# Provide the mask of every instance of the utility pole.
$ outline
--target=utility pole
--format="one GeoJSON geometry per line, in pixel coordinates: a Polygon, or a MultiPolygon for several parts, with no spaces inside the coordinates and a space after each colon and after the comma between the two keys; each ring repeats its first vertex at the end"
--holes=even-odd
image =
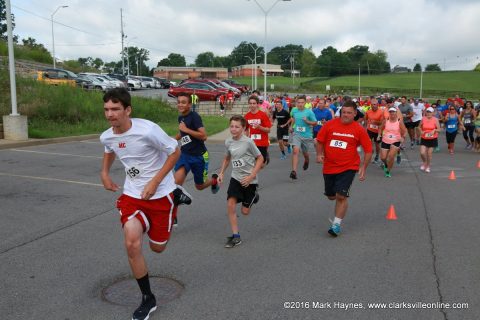
{"type": "Polygon", "coordinates": [[[360,68],[360,64],[358,64],[358,96],[360,99],[361,88],[360,90],[361,86],[361,77],[360,68]]]}
{"type": "Polygon", "coordinates": [[[123,10],[124,9],[120,8],[121,18],[121,45],[122,53],[121,58],[122,56],[122,74],[125,75],[125,58],[124,45],[124,41],[125,35],[123,29],[123,10]]]}

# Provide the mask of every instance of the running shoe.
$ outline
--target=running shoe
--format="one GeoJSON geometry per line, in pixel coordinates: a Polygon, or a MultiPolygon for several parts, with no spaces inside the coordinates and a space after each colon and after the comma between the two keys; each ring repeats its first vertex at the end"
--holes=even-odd
{"type": "Polygon", "coordinates": [[[416,141],[416,145],[420,145],[420,140],[418,138],[416,141]]]}
{"type": "Polygon", "coordinates": [[[377,153],[374,159],[374,163],[377,163],[379,160],[379,156],[377,153]]]}
{"type": "Polygon", "coordinates": [[[396,160],[397,164],[400,164],[401,162],[401,157],[400,153],[398,154],[397,155],[396,160]]]}
{"type": "Polygon", "coordinates": [[[333,223],[330,228],[329,227],[328,233],[334,237],[336,237],[340,234],[341,230],[340,224],[334,223],[333,223]]]}
{"type": "Polygon", "coordinates": [[[142,295],[142,301],[141,305],[137,308],[133,314],[132,320],[145,320],[149,319],[149,315],[157,309],[155,296],[151,295],[152,296],[146,295],[142,295]]]}
{"type": "Polygon", "coordinates": [[[454,150],[452,149],[450,149],[449,152],[449,154],[453,155],[454,154],[454,150]]]}
{"type": "Polygon", "coordinates": [[[283,154],[280,156],[280,160],[286,160],[286,155],[283,154]]]}
{"type": "Polygon", "coordinates": [[[288,144],[287,149],[288,153],[291,154],[291,150],[292,152],[291,147],[290,145],[289,145],[288,144]]]}
{"type": "Polygon", "coordinates": [[[410,145],[410,149],[413,149],[414,147],[414,143],[415,145],[414,141],[411,141],[410,145]]]}
{"type": "Polygon", "coordinates": [[[258,203],[260,197],[257,190],[255,192],[255,196],[253,201],[253,205],[254,204],[258,203]]]}
{"type": "Polygon", "coordinates": [[[307,170],[309,166],[309,161],[304,161],[303,168],[303,170],[307,170]]]}
{"type": "Polygon", "coordinates": [[[178,221],[176,216],[173,220],[173,224],[171,224],[175,227],[179,226],[178,225],[178,221]]]}
{"type": "Polygon", "coordinates": [[[425,170],[426,173],[430,173],[431,172],[430,167],[426,167],[425,170]]]}
{"type": "Polygon", "coordinates": [[[466,150],[468,150],[470,146],[470,145],[468,142],[467,145],[465,147],[466,150]]]}
{"type": "Polygon", "coordinates": [[[385,173],[385,177],[387,178],[391,178],[391,173],[387,170],[385,173]]]}
{"type": "Polygon", "coordinates": [[[225,245],[225,248],[232,248],[241,244],[242,242],[241,238],[240,237],[236,237],[230,236],[232,237],[227,237],[227,241],[225,245]]]}
{"type": "Polygon", "coordinates": [[[211,180],[212,180],[211,188],[211,192],[214,194],[215,194],[219,191],[220,187],[220,186],[217,179],[218,179],[218,175],[216,174],[212,174],[211,180]]]}
{"type": "Polygon", "coordinates": [[[296,171],[291,171],[290,176],[291,179],[296,180],[297,178],[297,176],[296,171]]]}
{"type": "Polygon", "coordinates": [[[178,185],[177,184],[177,188],[173,191],[174,199],[173,198],[174,203],[176,206],[184,204],[189,205],[190,205],[192,201],[192,197],[182,186],[178,185]]]}
{"type": "Polygon", "coordinates": [[[420,168],[421,171],[425,171],[425,167],[426,168],[424,164],[422,164],[420,168]]]}
{"type": "Polygon", "coordinates": [[[434,152],[436,153],[440,152],[440,148],[438,145],[436,148],[435,146],[434,152]]]}

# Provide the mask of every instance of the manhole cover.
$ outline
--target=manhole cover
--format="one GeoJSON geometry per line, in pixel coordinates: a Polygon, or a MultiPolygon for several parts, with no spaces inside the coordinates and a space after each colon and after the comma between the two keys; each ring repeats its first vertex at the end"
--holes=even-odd
{"type": "MultiPolygon", "coordinates": [[[[102,297],[107,301],[114,304],[126,306],[137,306],[141,300],[141,294],[136,280],[132,278],[118,280],[102,290],[102,297]]],[[[151,291],[155,294],[157,305],[164,305],[180,296],[184,288],[180,283],[172,279],[154,276],[150,276],[151,291]]]]}

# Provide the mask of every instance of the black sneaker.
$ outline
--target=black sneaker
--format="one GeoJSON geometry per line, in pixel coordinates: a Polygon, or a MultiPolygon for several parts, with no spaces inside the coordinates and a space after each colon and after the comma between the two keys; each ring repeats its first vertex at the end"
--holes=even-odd
{"type": "Polygon", "coordinates": [[[211,188],[211,192],[214,194],[215,194],[219,191],[220,187],[217,180],[218,179],[218,175],[216,174],[212,174],[211,180],[212,180],[211,188]]]}
{"type": "Polygon", "coordinates": [[[291,171],[290,176],[291,179],[296,180],[297,178],[297,176],[296,171],[291,171]]]}
{"type": "Polygon", "coordinates": [[[401,155],[399,154],[397,154],[396,160],[397,164],[400,164],[401,162],[401,155]]]}
{"type": "Polygon", "coordinates": [[[142,301],[141,305],[137,308],[133,314],[132,320],[145,320],[149,319],[149,315],[157,309],[155,297],[153,295],[149,296],[147,295],[143,295],[142,297],[142,301]]]}
{"type": "Polygon", "coordinates": [[[304,161],[303,168],[303,170],[307,170],[309,166],[309,161],[304,161]]]}
{"type": "Polygon", "coordinates": [[[174,200],[174,205],[178,206],[183,204],[190,205],[192,201],[192,197],[182,186],[178,185],[177,186],[177,187],[173,192],[174,197],[173,202],[174,200]]]}
{"type": "Polygon", "coordinates": [[[242,242],[242,241],[240,237],[235,237],[231,236],[233,237],[227,237],[228,240],[227,241],[225,245],[225,248],[232,248],[241,244],[242,242]]]}
{"type": "Polygon", "coordinates": [[[178,226],[178,221],[176,216],[173,221],[173,226],[176,227],[178,226]]]}
{"type": "Polygon", "coordinates": [[[253,204],[259,203],[258,202],[260,197],[259,196],[258,192],[256,190],[255,192],[255,196],[253,200],[253,204]]]}
{"type": "Polygon", "coordinates": [[[377,163],[379,160],[379,155],[377,154],[374,159],[374,163],[377,163]]]}

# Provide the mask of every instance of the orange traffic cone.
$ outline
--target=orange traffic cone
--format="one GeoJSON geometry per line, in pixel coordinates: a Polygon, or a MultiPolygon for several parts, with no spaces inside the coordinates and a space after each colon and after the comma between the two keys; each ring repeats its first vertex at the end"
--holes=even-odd
{"type": "Polygon", "coordinates": [[[479,168],[480,170],[480,159],[477,163],[477,168],[479,168]]]}
{"type": "Polygon", "coordinates": [[[452,170],[449,176],[449,180],[456,180],[455,172],[452,170]]]}
{"type": "Polygon", "coordinates": [[[386,217],[387,220],[397,220],[397,218],[393,204],[392,204],[389,209],[386,217]]]}

